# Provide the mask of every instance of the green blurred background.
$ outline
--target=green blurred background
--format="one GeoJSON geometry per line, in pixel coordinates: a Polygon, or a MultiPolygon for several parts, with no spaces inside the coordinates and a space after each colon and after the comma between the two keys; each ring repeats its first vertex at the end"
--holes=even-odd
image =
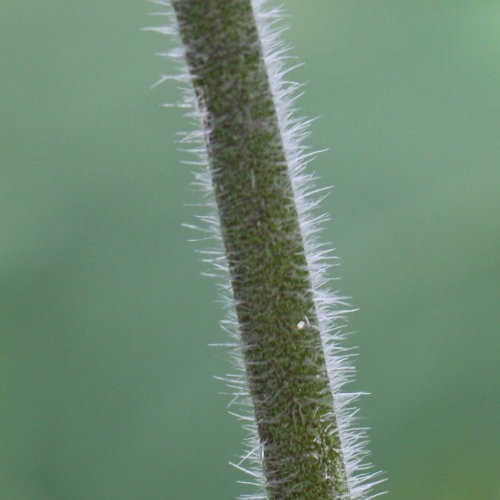
{"type": "MultiPolygon", "coordinates": [[[[153,54],[167,47],[167,39],[138,30],[163,20],[147,16],[156,8],[147,2],[2,0],[0,11],[1,215],[0,498],[7,500],[163,500],[232,499],[245,489],[235,482],[246,478],[226,464],[242,451],[239,423],[226,413],[225,387],[212,377],[229,371],[226,354],[207,345],[226,340],[217,322],[223,317],[214,282],[199,275],[205,269],[189,239],[195,236],[180,223],[194,223],[200,196],[190,186],[191,170],[180,162],[190,157],[177,151],[176,133],[190,127],[179,111],[158,106],[177,99],[176,84],[165,84],[151,91],[149,86],[173,67],[153,54]]],[[[285,0],[292,28],[285,36],[304,65],[292,74],[295,79],[309,83],[299,105],[306,116],[323,116],[313,126],[312,147],[331,147],[313,165],[324,185],[335,184],[334,192],[321,206],[333,216],[323,236],[334,243],[343,265],[333,271],[343,279],[335,285],[360,309],[350,318],[351,344],[359,345],[358,378],[351,388],[373,393],[362,400],[361,425],[370,425],[374,464],[387,472],[389,498],[443,500],[500,499],[498,249],[498,193],[500,146],[500,3],[496,0],[313,0],[285,0]]]]}

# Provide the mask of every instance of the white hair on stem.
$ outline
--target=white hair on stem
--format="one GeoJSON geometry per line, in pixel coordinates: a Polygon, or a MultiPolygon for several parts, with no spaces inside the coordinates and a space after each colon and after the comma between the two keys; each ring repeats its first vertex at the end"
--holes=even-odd
{"type": "MultiPolygon", "coordinates": [[[[352,349],[344,347],[345,335],[342,331],[346,314],[352,311],[345,298],[331,291],[329,272],[335,259],[330,246],[317,238],[323,224],[328,218],[327,214],[317,215],[316,210],[324,195],[320,194],[331,188],[315,189],[316,176],[306,170],[308,163],[322,151],[309,152],[303,141],[309,136],[310,121],[298,116],[293,104],[299,96],[302,85],[286,80],[286,75],[297,66],[289,66],[289,47],[283,43],[281,36],[285,28],[280,24],[284,16],[281,7],[272,7],[272,0],[251,0],[259,33],[270,86],[273,96],[283,145],[296,204],[317,316],[334,403],[334,410],[341,442],[350,493],[350,500],[369,500],[385,493],[371,493],[373,487],[383,481],[378,473],[368,472],[373,466],[365,461],[368,454],[366,429],[353,426],[357,410],[350,405],[363,393],[343,393],[344,386],[352,380],[355,371],[350,361],[352,349]]],[[[182,100],[174,105],[186,110],[186,114],[194,123],[193,131],[181,135],[181,145],[190,145],[187,150],[196,156],[197,160],[183,162],[197,167],[194,184],[204,195],[204,206],[207,214],[198,216],[201,225],[184,224],[187,228],[200,230],[205,236],[195,241],[212,241],[213,247],[202,249],[203,261],[211,265],[212,272],[203,274],[218,277],[227,317],[221,322],[222,328],[230,334],[235,342],[215,345],[229,349],[236,373],[217,378],[224,381],[233,394],[228,406],[229,412],[241,420],[247,433],[244,443],[246,449],[240,460],[231,464],[251,477],[250,481],[240,482],[255,487],[255,493],[241,495],[240,500],[263,500],[268,499],[262,467],[263,449],[258,437],[253,405],[248,387],[240,342],[239,327],[235,314],[236,306],[229,279],[229,271],[224,250],[205,144],[207,131],[203,129],[204,110],[200,109],[190,84],[191,78],[185,62],[185,50],[181,43],[170,1],[152,0],[165,9],[155,14],[169,17],[169,25],[147,29],[175,38],[176,47],[158,55],[175,61],[179,72],[174,75],[163,75],[154,86],[169,81],[181,83],[182,100]]],[[[305,318],[296,325],[299,330],[309,324],[305,318]]]]}

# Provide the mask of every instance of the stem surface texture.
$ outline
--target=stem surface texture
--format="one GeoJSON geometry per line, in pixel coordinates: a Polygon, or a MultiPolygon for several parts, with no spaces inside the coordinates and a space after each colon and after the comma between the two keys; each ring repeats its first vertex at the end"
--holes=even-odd
{"type": "Polygon", "coordinates": [[[332,393],[311,281],[286,153],[251,0],[172,0],[199,111],[202,117],[209,166],[235,304],[244,363],[257,426],[266,492],[269,499],[300,499],[304,500],[351,499],[332,393]]]}

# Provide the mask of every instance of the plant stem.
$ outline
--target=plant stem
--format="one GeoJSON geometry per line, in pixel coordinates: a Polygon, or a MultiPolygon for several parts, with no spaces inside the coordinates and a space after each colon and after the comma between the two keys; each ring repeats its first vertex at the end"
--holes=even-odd
{"type": "Polygon", "coordinates": [[[209,164],[235,302],[243,356],[261,445],[265,485],[269,499],[324,500],[328,498],[351,498],[335,411],[334,399],[327,369],[306,254],[284,146],[251,0],[172,0],[199,109],[202,114],[209,164]]]}

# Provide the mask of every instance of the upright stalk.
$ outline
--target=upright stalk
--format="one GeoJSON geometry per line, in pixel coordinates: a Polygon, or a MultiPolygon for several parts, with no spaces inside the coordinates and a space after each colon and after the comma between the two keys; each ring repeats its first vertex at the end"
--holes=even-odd
{"type": "Polygon", "coordinates": [[[269,499],[292,499],[313,500],[361,498],[352,493],[352,483],[346,468],[344,446],[336,412],[338,406],[332,388],[341,383],[330,380],[321,329],[320,309],[310,275],[310,256],[306,255],[303,232],[289,166],[290,159],[284,141],[254,12],[255,0],[172,0],[173,6],[204,131],[206,150],[235,304],[243,357],[260,443],[266,494],[269,499]]]}

